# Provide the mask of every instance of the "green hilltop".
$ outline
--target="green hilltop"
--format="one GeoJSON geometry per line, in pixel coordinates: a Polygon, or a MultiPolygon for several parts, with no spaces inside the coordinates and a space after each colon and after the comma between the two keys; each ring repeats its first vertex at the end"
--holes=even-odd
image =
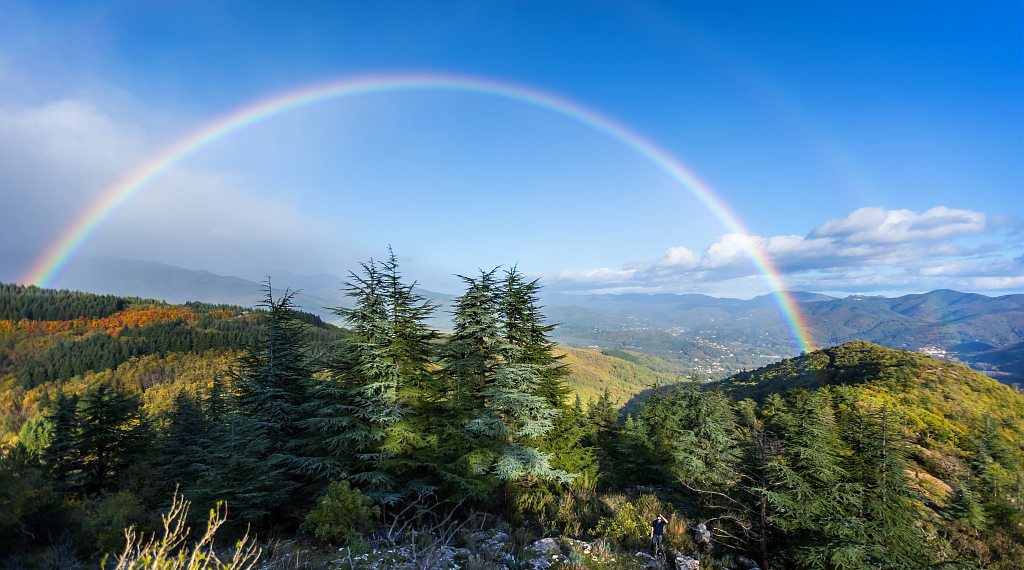
{"type": "Polygon", "coordinates": [[[968,445],[968,440],[987,424],[999,426],[999,430],[1013,445],[1019,455],[1024,456],[1024,394],[967,367],[903,350],[895,350],[863,341],[853,341],[835,347],[816,351],[751,371],[737,374],[723,381],[710,385],[738,400],[746,398],[762,401],[772,393],[782,394],[790,390],[845,386],[853,388],[861,401],[889,405],[901,411],[910,423],[908,427],[921,441],[932,440],[955,446],[968,445]]]}

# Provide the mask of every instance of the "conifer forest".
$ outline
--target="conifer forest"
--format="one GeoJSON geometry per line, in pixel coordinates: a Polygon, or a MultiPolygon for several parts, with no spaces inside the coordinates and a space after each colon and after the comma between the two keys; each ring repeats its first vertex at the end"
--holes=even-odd
{"type": "Polygon", "coordinates": [[[1024,394],[963,366],[859,341],[814,351],[712,383],[677,375],[622,406],[597,382],[585,401],[569,385],[574,371],[538,301],[541,284],[512,267],[467,274],[452,310],[451,331],[436,331],[426,323],[437,310],[402,273],[393,255],[363,264],[343,286],[351,302],[335,310],[345,325],[340,328],[294,308],[293,295],[266,282],[260,307],[184,304],[7,285],[0,287],[0,568],[335,568],[582,569],[586,568],[819,569],[1021,568],[1024,560],[1024,394]],[[651,520],[666,517],[664,552],[651,551],[651,520]]]}

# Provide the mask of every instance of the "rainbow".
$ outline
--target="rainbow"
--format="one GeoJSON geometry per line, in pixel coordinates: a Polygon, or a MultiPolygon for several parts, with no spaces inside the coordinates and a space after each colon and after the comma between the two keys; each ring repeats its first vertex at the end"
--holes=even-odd
{"type": "MultiPolygon", "coordinates": [[[[182,161],[218,141],[252,125],[288,112],[326,101],[376,93],[421,90],[442,90],[482,94],[513,100],[552,111],[579,121],[618,140],[650,160],[692,193],[732,233],[751,235],[739,219],[713,191],[686,166],[650,141],[610,119],[571,101],[528,87],[472,77],[434,74],[398,74],[365,76],[313,85],[279,94],[247,105],[204,125],[153,156],[104,191],[60,236],[33,266],[22,282],[48,286],[90,236],[128,200],[154,180],[182,161]]],[[[747,245],[744,252],[766,281],[800,350],[810,351],[812,343],[802,318],[771,260],[753,246],[747,245]]]]}

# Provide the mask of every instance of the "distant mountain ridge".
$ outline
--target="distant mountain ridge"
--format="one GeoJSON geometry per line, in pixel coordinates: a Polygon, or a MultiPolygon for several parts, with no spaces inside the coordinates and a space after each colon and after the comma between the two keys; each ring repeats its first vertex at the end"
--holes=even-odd
{"type": "MultiPolygon", "coordinates": [[[[575,295],[541,292],[548,321],[560,324],[553,333],[555,340],[574,347],[629,350],[688,362],[708,358],[714,361],[703,367],[711,378],[796,355],[796,346],[771,294],[748,299],[722,298],[699,294],[601,294],[575,295]]],[[[894,348],[923,352],[969,365],[1007,383],[1024,382],[1024,294],[993,296],[947,290],[896,297],[854,296],[839,298],[808,292],[789,292],[808,323],[808,330],[816,346],[833,346],[855,340],[863,340],[894,348]]],[[[163,299],[178,303],[190,300],[251,306],[261,300],[260,282],[148,261],[130,260],[108,256],[78,260],[58,280],[58,286],[92,292],[163,299]]],[[[302,275],[276,270],[269,275],[275,290],[300,290],[295,300],[298,307],[337,324],[338,318],[329,308],[349,305],[342,288],[344,279],[330,274],[302,275]]],[[[450,306],[456,296],[419,289],[420,293],[439,306],[430,324],[440,330],[450,330],[450,306]]]]}
{"type": "MultiPolygon", "coordinates": [[[[837,298],[810,293],[791,293],[804,317],[811,341],[824,348],[860,339],[893,348],[925,352],[933,356],[967,364],[1006,383],[1024,382],[1024,294],[994,297],[948,290],[935,291],[896,297],[855,296],[837,298]]],[[[756,352],[745,361],[757,363],[757,354],[796,355],[795,345],[772,296],[763,296],[748,300],[714,298],[701,295],[630,295],[549,296],[547,300],[576,306],[549,306],[546,313],[555,321],[567,324],[554,332],[557,339],[573,346],[621,347],[611,345],[608,331],[616,331],[630,349],[666,357],[663,340],[644,347],[634,331],[664,330],[681,339],[709,340],[734,348],[742,347],[756,352]]]]}
{"type": "MultiPolygon", "coordinates": [[[[218,275],[206,270],[193,270],[151,261],[126,259],[112,256],[98,256],[76,261],[61,275],[54,286],[100,294],[111,294],[164,300],[174,303],[193,301],[253,306],[263,299],[262,288],[264,283],[239,277],[218,275]]],[[[294,300],[297,308],[317,315],[330,323],[341,324],[338,316],[330,308],[350,306],[350,301],[343,289],[345,279],[331,274],[300,275],[282,270],[268,271],[264,278],[269,280],[275,291],[282,293],[286,290],[299,291],[294,300]]],[[[418,289],[420,294],[443,307],[448,307],[454,296],[418,289]]],[[[440,310],[431,322],[432,326],[443,329],[450,328],[450,318],[446,312],[440,310]]]]}

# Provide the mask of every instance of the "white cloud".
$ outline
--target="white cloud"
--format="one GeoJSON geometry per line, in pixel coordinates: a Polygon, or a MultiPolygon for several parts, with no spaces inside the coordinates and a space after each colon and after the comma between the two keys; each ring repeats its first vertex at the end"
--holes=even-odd
{"type": "Polygon", "coordinates": [[[905,210],[887,210],[877,207],[861,208],[844,217],[830,220],[818,226],[809,234],[808,238],[830,238],[865,244],[904,244],[909,242],[938,240],[954,236],[987,233],[991,228],[988,216],[984,213],[938,206],[922,213],[905,210]]]}
{"type": "Polygon", "coordinates": [[[570,289],[632,291],[689,291],[737,294],[765,292],[767,283],[757,282],[759,273],[751,256],[767,260],[782,276],[787,288],[823,291],[919,290],[949,288],[991,292],[1020,291],[1024,282],[1018,235],[1007,242],[997,236],[1010,222],[981,212],[937,206],[924,212],[862,208],[842,217],[824,222],[805,236],[783,235],[765,237],[736,234],[721,235],[699,255],[684,246],[670,248],[663,256],[652,261],[630,261],[619,271],[606,269],[566,272],[552,276],[555,288],[570,289]]]}

